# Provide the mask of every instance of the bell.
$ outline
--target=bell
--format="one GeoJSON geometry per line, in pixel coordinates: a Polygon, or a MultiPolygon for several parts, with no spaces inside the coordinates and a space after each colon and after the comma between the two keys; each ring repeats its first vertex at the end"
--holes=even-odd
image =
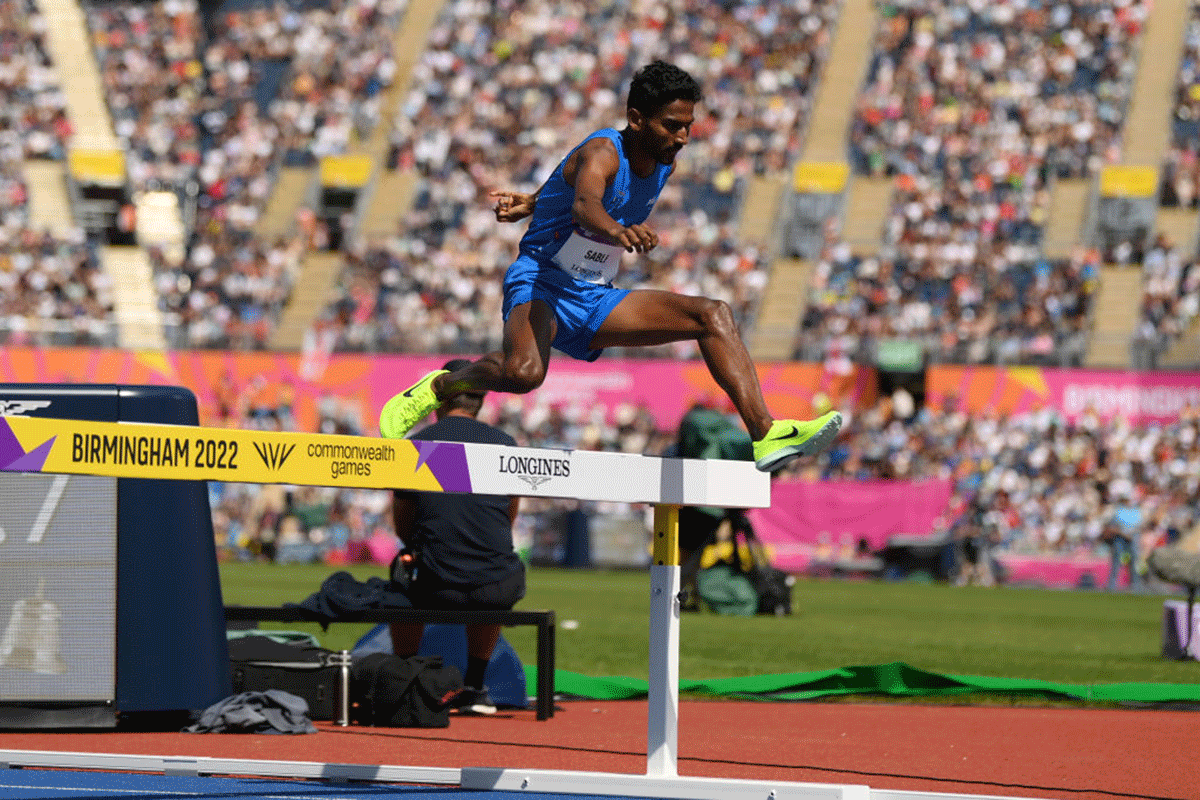
{"type": "Polygon", "coordinates": [[[43,598],[44,580],[40,580],[37,592],[34,597],[19,600],[14,603],[8,624],[0,643],[0,665],[50,675],[66,674],[66,664],[61,655],[61,611],[56,604],[43,598]]]}

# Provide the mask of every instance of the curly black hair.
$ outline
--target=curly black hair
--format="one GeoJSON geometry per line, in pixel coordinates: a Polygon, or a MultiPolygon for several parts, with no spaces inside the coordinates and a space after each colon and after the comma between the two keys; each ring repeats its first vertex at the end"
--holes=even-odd
{"type": "Polygon", "coordinates": [[[699,103],[703,96],[700,86],[690,74],[675,65],[656,59],[633,75],[627,101],[628,108],[637,110],[647,116],[652,116],[675,100],[685,100],[699,103]]]}

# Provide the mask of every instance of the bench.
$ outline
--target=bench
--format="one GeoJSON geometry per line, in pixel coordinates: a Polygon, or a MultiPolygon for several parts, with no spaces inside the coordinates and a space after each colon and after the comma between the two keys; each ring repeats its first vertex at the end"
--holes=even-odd
{"type": "MultiPolygon", "coordinates": [[[[457,610],[453,611],[398,608],[394,609],[369,609],[341,615],[330,623],[370,623],[477,624],[511,626],[531,625],[537,627],[537,652],[536,657],[537,679],[535,704],[538,721],[548,719],[554,715],[555,674],[555,615],[553,611],[509,610],[457,610]]],[[[225,621],[263,621],[293,623],[302,622],[325,622],[314,618],[308,611],[298,607],[235,606],[224,606],[225,621]]]]}

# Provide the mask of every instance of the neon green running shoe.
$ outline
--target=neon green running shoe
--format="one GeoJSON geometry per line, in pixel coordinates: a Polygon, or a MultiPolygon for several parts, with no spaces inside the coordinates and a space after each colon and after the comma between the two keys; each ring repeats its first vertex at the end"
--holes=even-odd
{"type": "Polygon", "coordinates": [[[391,398],[384,406],[380,414],[379,426],[381,437],[395,439],[402,438],[418,423],[441,404],[432,388],[432,382],[438,376],[449,372],[443,369],[430,372],[414,385],[391,398]]]}
{"type": "Polygon", "coordinates": [[[760,471],[769,472],[780,468],[797,457],[818,452],[832,442],[842,426],[842,415],[836,411],[831,411],[811,421],[789,420],[775,420],[765,438],[752,443],[756,466],[760,471]]]}

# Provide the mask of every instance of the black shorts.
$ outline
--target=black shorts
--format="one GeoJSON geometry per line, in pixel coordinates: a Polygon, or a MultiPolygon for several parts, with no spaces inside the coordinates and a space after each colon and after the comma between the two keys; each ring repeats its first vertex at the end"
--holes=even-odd
{"type": "Polygon", "coordinates": [[[963,557],[969,564],[977,564],[980,559],[981,551],[978,539],[974,537],[968,537],[963,539],[961,544],[963,557]]]}
{"type": "Polygon", "coordinates": [[[526,588],[525,570],[521,569],[500,581],[479,586],[448,584],[421,576],[414,583],[409,593],[414,608],[430,610],[455,610],[464,609],[487,610],[509,610],[524,597],[526,588]]]}

